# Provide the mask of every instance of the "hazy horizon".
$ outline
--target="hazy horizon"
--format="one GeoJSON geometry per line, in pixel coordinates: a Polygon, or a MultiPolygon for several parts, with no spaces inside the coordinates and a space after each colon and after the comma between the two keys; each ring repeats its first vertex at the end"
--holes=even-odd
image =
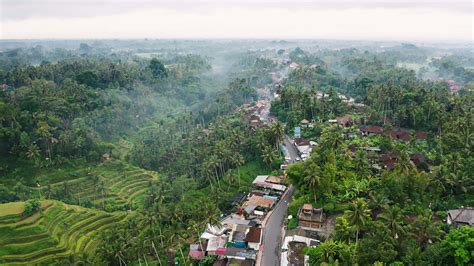
{"type": "Polygon", "coordinates": [[[82,1],[48,0],[41,1],[25,0],[3,0],[0,5],[0,40],[19,39],[207,39],[302,39],[396,41],[435,42],[473,42],[473,6],[471,1],[431,1],[421,0],[417,1],[369,0],[357,1],[353,0],[281,1],[258,0],[254,1],[197,1],[185,0],[178,3],[169,0],[153,1],[141,0],[137,1],[123,0],[82,1]]]}

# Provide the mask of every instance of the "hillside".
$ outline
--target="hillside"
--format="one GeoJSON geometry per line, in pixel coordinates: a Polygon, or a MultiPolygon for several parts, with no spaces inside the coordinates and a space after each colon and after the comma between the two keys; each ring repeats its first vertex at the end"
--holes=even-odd
{"type": "Polygon", "coordinates": [[[43,200],[41,204],[41,211],[27,217],[23,217],[24,202],[0,204],[0,244],[0,264],[17,265],[26,264],[49,263],[62,258],[67,258],[74,254],[83,257],[92,255],[97,246],[97,238],[100,233],[123,220],[128,215],[124,212],[107,213],[103,211],[74,206],[51,200],[43,200]]]}
{"type": "MultiPolygon", "coordinates": [[[[39,196],[48,199],[53,199],[65,201],[67,203],[80,205],[86,207],[92,207],[109,211],[134,209],[141,204],[144,195],[151,182],[157,181],[158,177],[157,173],[139,168],[118,160],[110,160],[96,165],[79,163],[75,165],[43,171],[31,172],[19,172],[27,178],[21,178],[21,185],[12,190],[18,195],[20,200],[25,200],[29,198],[39,196]]],[[[14,181],[12,178],[9,186],[14,187],[14,181]]]]}

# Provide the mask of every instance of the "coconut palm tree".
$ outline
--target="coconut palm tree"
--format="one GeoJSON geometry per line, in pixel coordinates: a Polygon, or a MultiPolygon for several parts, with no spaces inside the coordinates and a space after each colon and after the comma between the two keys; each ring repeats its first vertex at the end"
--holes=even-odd
{"type": "Polygon", "coordinates": [[[405,230],[403,226],[403,214],[401,208],[396,205],[395,205],[388,207],[379,217],[383,222],[383,223],[387,225],[391,232],[394,239],[398,239],[400,235],[401,234],[405,233],[405,230]]]}
{"type": "Polygon", "coordinates": [[[274,161],[277,156],[276,152],[270,147],[268,146],[263,150],[262,157],[263,161],[269,166],[271,166],[271,165],[274,161]]]}
{"type": "Polygon", "coordinates": [[[411,161],[409,155],[405,152],[401,152],[400,157],[400,159],[399,159],[396,167],[399,173],[401,173],[407,175],[414,169],[414,165],[411,161]]]}
{"type": "Polygon", "coordinates": [[[419,215],[415,220],[410,226],[410,232],[413,237],[418,241],[419,246],[423,249],[427,244],[440,239],[443,233],[440,227],[438,222],[432,222],[432,214],[426,214],[422,215],[419,215]]]}
{"type": "Polygon", "coordinates": [[[241,178],[240,175],[240,166],[244,165],[245,164],[245,160],[241,153],[237,153],[238,154],[234,154],[236,155],[232,157],[232,163],[236,166],[237,170],[238,185],[240,189],[241,178]]]}
{"type": "Polygon", "coordinates": [[[277,122],[272,125],[271,130],[273,137],[275,141],[275,147],[278,151],[280,145],[283,141],[284,135],[285,135],[283,125],[279,122],[277,122]]]}
{"type": "Polygon", "coordinates": [[[309,187],[313,193],[314,201],[316,204],[317,200],[317,192],[321,184],[321,180],[320,171],[319,167],[314,162],[310,162],[305,170],[304,181],[309,187]]]}
{"type": "Polygon", "coordinates": [[[355,227],[356,229],[356,244],[357,246],[360,231],[366,224],[370,219],[371,211],[368,207],[367,203],[366,202],[363,198],[357,198],[352,204],[350,208],[350,210],[346,211],[346,214],[351,225],[355,227]]]}

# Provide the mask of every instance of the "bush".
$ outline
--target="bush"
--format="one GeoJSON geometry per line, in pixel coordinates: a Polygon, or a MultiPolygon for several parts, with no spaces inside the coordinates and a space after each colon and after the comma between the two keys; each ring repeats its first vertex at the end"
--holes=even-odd
{"type": "Polygon", "coordinates": [[[23,214],[25,216],[29,216],[36,212],[40,210],[40,207],[41,209],[40,203],[38,199],[30,199],[25,202],[25,208],[23,214]]]}
{"type": "Polygon", "coordinates": [[[298,219],[294,217],[293,218],[289,220],[288,224],[287,229],[290,230],[294,229],[298,227],[298,219]]]}
{"type": "Polygon", "coordinates": [[[307,200],[306,196],[300,196],[302,197],[294,198],[292,201],[289,205],[288,210],[288,215],[291,215],[296,216],[298,212],[298,210],[303,204],[307,202],[307,200]]]}

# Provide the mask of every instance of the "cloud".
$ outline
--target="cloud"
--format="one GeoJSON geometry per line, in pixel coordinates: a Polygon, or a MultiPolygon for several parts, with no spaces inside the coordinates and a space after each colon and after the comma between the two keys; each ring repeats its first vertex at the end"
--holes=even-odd
{"type": "Polygon", "coordinates": [[[113,1],[109,0],[95,1],[88,0],[70,1],[13,1],[2,1],[0,39],[35,38],[264,38],[300,38],[413,40],[455,40],[472,41],[473,32],[472,19],[472,6],[470,1],[455,1],[451,2],[437,1],[426,1],[408,2],[388,0],[370,1],[341,0],[335,1],[268,1],[264,0],[224,1],[215,2],[203,1],[113,1]]]}

